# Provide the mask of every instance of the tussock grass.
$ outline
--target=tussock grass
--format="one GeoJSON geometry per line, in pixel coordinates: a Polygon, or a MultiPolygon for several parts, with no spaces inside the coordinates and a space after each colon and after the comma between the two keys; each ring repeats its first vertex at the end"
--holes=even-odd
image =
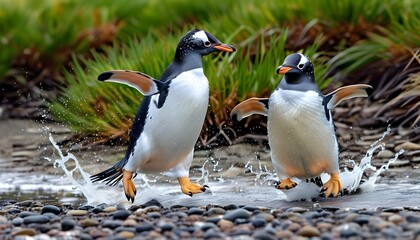
{"type": "MultiPolygon", "coordinates": [[[[131,123],[141,100],[143,96],[135,90],[125,85],[99,82],[95,79],[101,72],[111,69],[129,69],[141,71],[157,78],[172,60],[178,40],[183,34],[163,36],[157,34],[151,34],[141,40],[134,38],[121,47],[106,48],[105,54],[93,53],[93,59],[74,59],[72,73],[66,73],[65,78],[66,87],[62,89],[64,93],[58,100],[51,103],[49,107],[58,120],[67,122],[76,131],[110,137],[125,137],[127,132],[131,127],[131,123]]],[[[255,50],[252,41],[244,40],[245,45],[234,54],[230,55],[206,56],[203,62],[205,73],[209,80],[211,93],[210,108],[216,115],[214,124],[218,125],[228,120],[228,113],[235,104],[249,96],[261,96],[270,92],[276,87],[280,79],[275,70],[289,52],[284,49],[287,33],[286,29],[279,35],[256,34],[255,38],[260,38],[261,43],[270,42],[269,46],[262,44],[255,50]],[[254,60],[251,62],[251,50],[255,52],[254,60]]],[[[328,80],[323,77],[326,71],[325,65],[317,64],[316,72],[321,85],[326,85],[328,80]]],[[[308,49],[305,54],[315,58],[318,44],[308,49]]]]}
{"type": "MultiPolygon", "coordinates": [[[[223,41],[238,46],[238,53],[227,55],[209,56],[204,59],[205,72],[210,81],[211,92],[210,109],[206,124],[215,126],[228,125],[228,113],[236,103],[252,96],[267,97],[281,79],[274,71],[288,53],[302,51],[314,61],[317,82],[322,90],[333,80],[328,75],[336,79],[354,79],[367,82],[377,72],[399,64],[404,79],[416,72],[417,62],[411,60],[418,55],[420,16],[420,6],[415,0],[389,1],[376,0],[368,1],[340,0],[298,0],[291,2],[272,0],[262,1],[256,0],[194,1],[185,0],[115,1],[102,0],[96,1],[66,0],[59,1],[49,0],[45,1],[1,0],[0,7],[0,83],[7,84],[12,79],[23,86],[35,78],[48,77],[59,80],[62,94],[58,100],[51,99],[49,106],[56,119],[64,122],[79,132],[115,138],[125,136],[142,96],[131,88],[97,82],[96,77],[100,72],[110,69],[130,69],[142,71],[157,78],[171,60],[178,40],[186,31],[196,27],[207,30],[223,41]]],[[[389,89],[400,85],[383,83],[391,80],[383,78],[376,87],[389,89]]],[[[392,82],[396,83],[401,76],[391,78],[392,82]]],[[[387,99],[392,98],[396,94],[387,94],[387,99]]],[[[375,99],[385,96],[376,94],[375,99]]]]}

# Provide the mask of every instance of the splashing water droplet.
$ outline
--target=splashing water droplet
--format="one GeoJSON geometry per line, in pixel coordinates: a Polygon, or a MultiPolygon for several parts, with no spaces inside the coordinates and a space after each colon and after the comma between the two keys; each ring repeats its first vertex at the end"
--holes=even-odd
{"type": "MultiPolygon", "coordinates": [[[[78,189],[83,193],[87,200],[88,204],[107,203],[107,204],[112,203],[118,202],[118,200],[124,200],[121,195],[111,191],[103,190],[96,188],[93,184],[90,179],[90,174],[86,173],[82,168],[79,163],[77,159],[73,154],[69,153],[66,155],[64,155],[59,147],[50,134],[49,135],[49,139],[60,158],[54,160],[54,167],[59,167],[63,170],[66,175],[68,180],[78,189]],[[73,160],[75,164],[74,169],[70,170],[65,165],[68,160],[73,160]],[[73,176],[73,172],[76,170],[80,171],[79,172],[82,179],[78,179],[73,176]]],[[[53,161],[49,158],[45,158],[49,161],[53,161]]]]}

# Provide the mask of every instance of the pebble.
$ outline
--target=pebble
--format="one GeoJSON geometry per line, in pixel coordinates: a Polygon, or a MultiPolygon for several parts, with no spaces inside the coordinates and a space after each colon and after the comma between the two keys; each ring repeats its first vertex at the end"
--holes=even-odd
{"type": "Polygon", "coordinates": [[[17,214],[21,213],[21,210],[20,210],[16,208],[10,208],[12,209],[8,209],[7,212],[3,213],[5,214],[0,214],[0,215],[13,214],[17,214]]]}
{"type": "Polygon", "coordinates": [[[6,224],[8,221],[6,217],[2,216],[0,216],[0,224],[6,224]]]}
{"type": "Polygon", "coordinates": [[[156,219],[161,217],[161,214],[158,212],[150,212],[152,213],[147,213],[147,217],[150,218],[156,218],[156,219]]]}
{"type": "Polygon", "coordinates": [[[43,215],[47,217],[51,220],[52,219],[54,219],[58,217],[56,214],[52,213],[44,213],[43,215]]]}
{"type": "Polygon", "coordinates": [[[287,230],[294,232],[297,232],[301,227],[300,225],[296,223],[294,223],[290,224],[287,228],[287,230]]]}
{"type": "Polygon", "coordinates": [[[259,213],[254,217],[257,218],[261,218],[265,220],[267,222],[272,222],[274,220],[274,216],[272,214],[266,213],[259,213]]]}
{"type": "Polygon", "coordinates": [[[157,206],[159,208],[163,208],[163,205],[158,201],[154,199],[151,200],[141,205],[142,208],[146,208],[152,206],[157,206]]]}
{"type": "Polygon", "coordinates": [[[117,211],[117,208],[113,206],[109,206],[111,207],[107,207],[102,210],[103,212],[107,213],[111,213],[117,211]]]}
{"type": "Polygon", "coordinates": [[[286,212],[300,213],[304,213],[309,211],[308,209],[300,207],[292,207],[288,209],[287,210],[286,212]]]}
{"type": "Polygon", "coordinates": [[[388,218],[388,222],[389,221],[393,223],[398,225],[404,222],[404,218],[402,216],[395,214],[391,216],[388,218]]]}
{"type": "Polygon", "coordinates": [[[61,209],[56,206],[52,205],[47,205],[43,207],[42,206],[41,214],[48,213],[52,213],[56,215],[58,215],[61,211],[61,209]]]}
{"type": "Polygon", "coordinates": [[[137,225],[137,221],[136,221],[133,219],[127,219],[123,222],[123,226],[132,227],[136,226],[137,225]]]}
{"type": "Polygon", "coordinates": [[[394,150],[398,152],[399,151],[403,149],[409,151],[420,150],[420,144],[418,144],[411,142],[407,141],[409,142],[406,142],[396,146],[394,150]]]}
{"type": "Polygon", "coordinates": [[[259,208],[258,207],[250,206],[245,206],[241,208],[244,209],[250,212],[259,211],[259,208]]]}
{"type": "Polygon", "coordinates": [[[69,231],[73,229],[74,229],[75,225],[76,225],[75,221],[74,221],[71,219],[66,219],[61,222],[61,229],[64,231],[69,231]]]}
{"type": "Polygon", "coordinates": [[[216,224],[215,224],[211,222],[206,222],[201,225],[201,230],[206,231],[209,229],[215,228],[217,227],[216,224]]]}
{"type": "Polygon", "coordinates": [[[319,223],[317,224],[317,228],[321,230],[328,230],[332,228],[333,226],[333,224],[324,222],[319,223]]]}
{"type": "Polygon", "coordinates": [[[21,229],[14,232],[12,232],[12,236],[16,237],[19,236],[35,236],[37,233],[35,229],[27,228],[23,228],[25,229],[21,229]]]}
{"type": "Polygon", "coordinates": [[[346,223],[344,224],[336,227],[332,230],[339,232],[341,237],[346,238],[357,236],[360,236],[361,232],[363,232],[361,228],[358,224],[354,223],[346,223]]]}
{"type": "Polygon", "coordinates": [[[142,223],[144,224],[137,225],[136,228],[136,232],[141,233],[141,232],[150,231],[154,230],[154,226],[152,224],[148,223],[142,223]]]}
{"type": "Polygon", "coordinates": [[[222,219],[218,217],[211,217],[209,218],[208,219],[207,217],[206,222],[210,222],[216,224],[222,219]]]}
{"type": "MultiPolygon", "coordinates": [[[[99,213],[103,211],[104,207],[101,206],[97,206],[91,210],[93,211],[91,212],[95,213],[99,213]]],[[[84,210],[82,209],[81,209],[79,210],[84,210]]]]}
{"type": "Polygon", "coordinates": [[[47,217],[42,215],[37,215],[35,216],[28,216],[23,219],[23,223],[25,224],[38,223],[46,223],[50,221],[51,220],[47,217]]]}
{"type": "Polygon", "coordinates": [[[221,219],[217,224],[217,225],[222,231],[226,231],[232,229],[234,225],[235,224],[231,221],[225,219],[221,219]]]}
{"type": "Polygon", "coordinates": [[[320,236],[320,232],[317,228],[312,226],[307,225],[303,227],[298,231],[298,235],[305,237],[316,237],[320,236]]]}
{"type": "Polygon", "coordinates": [[[86,210],[69,210],[67,213],[68,216],[84,216],[88,214],[88,211],[86,210]]]}
{"type": "Polygon", "coordinates": [[[189,215],[202,215],[205,211],[205,209],[194,207],[193,207],[189,209],[187,213],[189,215]]]}
{"type": "Polygon", "coordinates": [[[355,237],[359,237],[360,236],[360,232],[358,230],[351,228],[347,228],[342,230],[341,229],[340,236],[340,237],[345,238],[355,237]]]}
{"type": "Polygon", "coordinates": [[[78,210],[84,210],[89,211],[94,209],[96,207],[89,205],[83,205],[79,207],[78,206],[78,210]]]}
{"type": "Polygon", "coordinates": [[[223,208],[227,211],[236,209],[240,208],[235,204],[228,204],[230,205],[227,205],[223,208]]]}
{"type": "Polygon", "coordinates": [[[15,226],[19,226],[23,224],[24,221],[23,218],[19,217],[17,217],[12,220],[12,224],[15,226]]]}
{"type": "Polygon", "coordinates": [[[118,210],[116,211],[115,211],[113,215],[113,219],[124,220],[128,218],[131,214],[131,211],[127,210],[118,210]]]}
{"type": "Polygon", "coordinates": [[[256,228],[264,227],[266,224],[266,220],[262,218],[256,218],[251,221],[252,225],[256,228]]]}
{"type": "Polygon", "coordinates": [[[407,221],[413,223],[420,223],[420,215],[408,215],[406,218],[407,221]]]}
{"type": "Polygon", "coordinates": [[[161,232],[171,231],[174,227],[175,226],[171,223],[169,223],[163,222],[165,223],[158,224],[158,226],[161,230],[161,232]]]}
{"type": "Polygon", "coordinates": [[[221,233],[222,232],[217,231],[214,229],[210,229],[206,231],[203,237],[205,239],[223,239],[225,238],[225,234],[221,233]]]}
{"type": "Polygon", "coordinates": [[[294,233],[290,231],[286,230],[281,230],[276,232],[276,237],[279,239],[288,239],[293,237],[294,235],[294,233]]]}
{"type": "Polygon", "coordinates": [[[118,220],[106,220],[100,225],[104,228],[107,228],[114,229],[122,225],[122,222],[118,220]]]}
{"type": "Polygon", "coordinates": [[[365,216],[356,216],[352,221],[360,225],[363,225],[368,223],[369,222],[369,218],[365,216]]]}
{"type": "Polygon", "coordinates": [[[120,237],[124,239],[130,239],[135,237],[135,233],[134,233],[130,231],[122,231],[118,233],[118,237],[120,237]]]}
{"type": "Polygon", "coordinates": [[[218,207],[214,207],[210,208],[207,212],[207,216],[211,216],[222,215],[226,212],[225,209],[218,207]]]}
{"type": "Polygon", "coordinates": [[[377,154],[378,157],[383,158],[393,158],[395,154],[395,153],[389,150],[385,149],[381,151],[377,154]]]}
{"type": "Polygon", "coordinates": [[[223,218],[227,220],[233,221],[238,218],[243,218],[248,219],[251,215],[252,214],[248,211],[244,209],[237,209],[230,211],[226,213],[225,214],[223,218]]]}
{"type": "Polygon", "coordinates": [[[34,216],[39,215],[41,214],[34,212],[24,211],[20,213],[19,216],[19,217],[24,218],[30,216],[34,216]]]}
{"type": "Polygon", "coordinates": [[[272,234],[265,231],[256,231],[253,236],[254,239],[263,240],[275,240],[278,238],[274,235],[272,235],[272,234]]]}
{"type": "Polygon", "coordinates": [[[79,222],[82,227],[87,228],[85,227],[90,227],[99,225],[99,222],[98,221],[94,219],[87,218],[85,219],[84,219],[79,222]]]}
{"type": "Polygon", "coordinates": [[[249,236],[251,234],[251,230],[249,228],[247,229],[240,228],[236,229],[233,229],[233,230],[229,232],[229,236],[249,236]]]}

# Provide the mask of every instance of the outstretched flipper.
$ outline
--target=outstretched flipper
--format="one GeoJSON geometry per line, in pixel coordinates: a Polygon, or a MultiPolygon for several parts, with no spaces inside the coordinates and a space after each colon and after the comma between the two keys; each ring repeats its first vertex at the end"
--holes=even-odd
{"type": "Polygon", "coordinates": [[[164,87],[165,83],[162,82],[155,79],[150,76],[143,73],[139,72],[124,70],[109,70],[111,71],[104,72],[99,75],[98,78],[99,81],[112,82],[125,84],[136,89],[145,96],[150,96],[159,93],[164,87]]]}
{"type": "Polygon", "coordinates": [[[268,103],[269,99],[267,98],[251,98],[235,106],[232,110],[230,115],[231,115],[232,120],[237,121],[239,121],[244,118],[250,116],[254,114],[258,114],[262,115],[267,116],[268,112],[268,103]]]}
{"type": "Polygon", "coordinates": [[[370,96],[373,91],[373,90],[372,86],[365,84],[358,84],[354,85],[351,85],[339,88],[336,90],[324,96],[324,106],[326,106],[326,108],[330,110],[334,108],[341,102],[344,100],[350,99],[356,97],[366,97],[370,96]]]}

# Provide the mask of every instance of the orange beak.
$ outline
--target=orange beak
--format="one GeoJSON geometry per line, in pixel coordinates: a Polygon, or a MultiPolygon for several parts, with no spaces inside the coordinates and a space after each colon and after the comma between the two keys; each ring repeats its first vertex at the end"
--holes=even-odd
{"type": "Polygon", "coordinates": [[[221,51],[228,52],[235,52],[236,50],[233,46],[226,44],[217,44],[212,47],[221,51]]]}
{"type": "Polygon", "coordinates": [[[285,74],[292,69],[291,67],[287,67],[279,66],[281,67],[277,68],[277,73],[280,74],[285,74]]]}

